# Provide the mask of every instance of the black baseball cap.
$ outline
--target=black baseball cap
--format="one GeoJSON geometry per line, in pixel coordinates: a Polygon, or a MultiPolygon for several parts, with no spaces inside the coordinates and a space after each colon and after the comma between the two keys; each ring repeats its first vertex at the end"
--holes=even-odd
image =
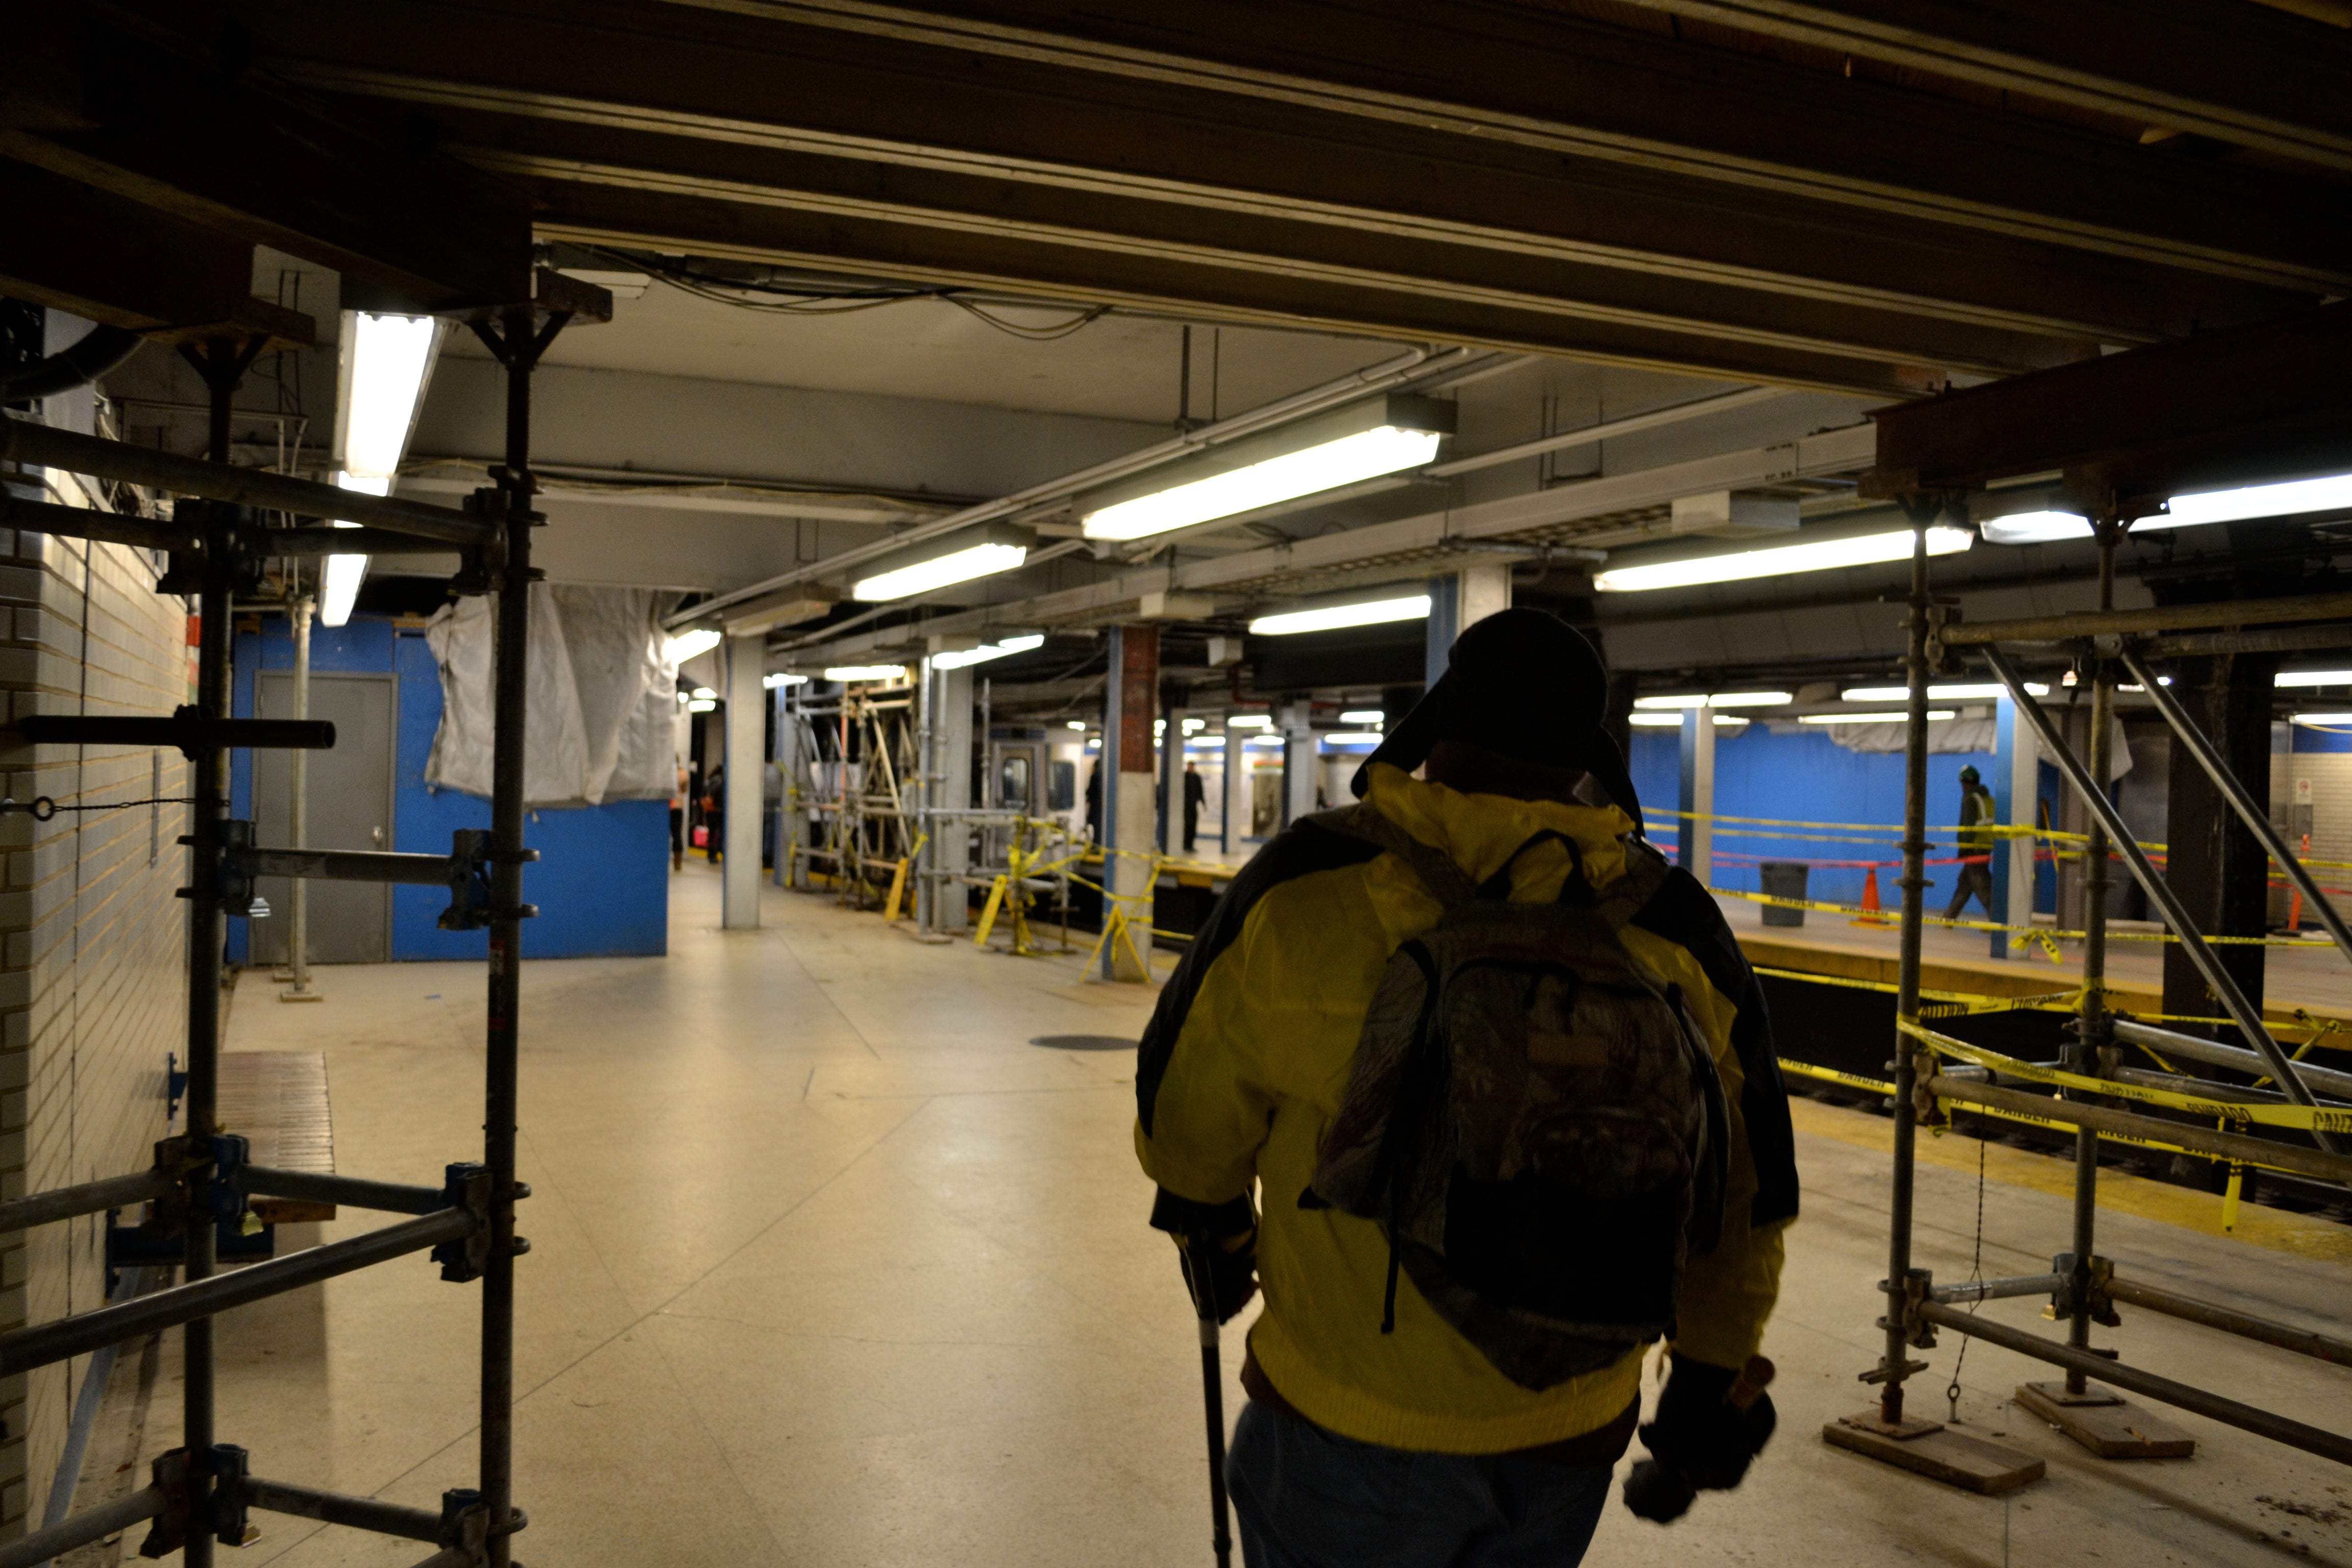
{"type": "Polygon", "coordinates": [[[1370,763],[1386,763],[1409,772],[1422,764],[1440,740],[1460,741],[1538,764],[1580,768],[1591,775],[1612,801],[1640,824],[1642,812],[1622,752],[1602,727],[1607,698],[1606,668],[1590,641],[1554,615],[1521,606],[1486,616],[1464,632],[1450,648],[1447,670],[1391,731],[1351,781],[1359,798],[1368,792],[1370,763]]]}

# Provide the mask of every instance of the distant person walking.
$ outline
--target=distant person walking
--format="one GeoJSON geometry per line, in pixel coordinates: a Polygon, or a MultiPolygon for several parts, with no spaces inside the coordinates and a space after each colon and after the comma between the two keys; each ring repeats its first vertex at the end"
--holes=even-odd
{"type": "Polygon", "coordinates": [[[706,834],[705,844],[707,863],[716,864],[721,860],[724,819],[726,778],[724,764],[712,767],[707,777],[702,804],[706,834]]]}
{"type": "Polygon", "coordinates": [[[1197,770],[1197,765],[1188,762],[1183,777],[1182,824],[1182,843],[1185,852],[1189,854],[1195,850],[1199,821],[1205,802],[1205,785],[1197,770]]]}
{"type": "Polygon", "coordinates": [[[1993,794],[1981,784],[1979,772],[1972,765],[1963,767],[1958,775],[1962,789],[1958,840],[1961,861],[1952,897],[1944,915],[1948,921],[1959,918],[1972,894],[1982,904],[1988,919],[1999,918],[1992,906],[1993,887],[1990,866],[1995,835],[1980,829],[1997,822],[1997,807],[1993,794]]]}
{"type": "Polygon", "coordinates": [[[690,785],[689,769],[681,762],[676,768],[675,785],[669,803],[669,825],[672,869],[674,873],[682,870],[686,846],[686,823],[690,785]]]}

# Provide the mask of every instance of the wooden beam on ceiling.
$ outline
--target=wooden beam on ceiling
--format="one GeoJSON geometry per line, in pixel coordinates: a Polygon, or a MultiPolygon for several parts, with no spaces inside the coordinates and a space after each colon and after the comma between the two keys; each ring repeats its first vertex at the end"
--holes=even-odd
{"type": "MultiPolygon", "coordinates": [[[[207,43],[119,7],[89,4],[30,5],[15,0],[0,8],[11,40],[11,67],[0,89],[0,154],[225,236],[273,247],[342,272],[346,305],[427,311],[530,298],[530,209],[520,194],[413,140],[407,142],[245,67],[233,28],[207,43]]],[[[174,264],[168,253],[149,258],[159,268],[174,264]]]]}
{"type": "Polygon", "coordinates": [[[2153,127],[2218,140],[2343,172],[2352,172],[2352,35],[2344,28],[2225,0],[2071,0],[2057,5],[2015,0],[1633,0],[1654,9],[2067,104],[2153,127]]]}
{"type": "MultiPolygon", "coordinates": [[[[886,29],[876,7],[775,5],[745,14],[626,0],[510,0],[495,12],[434,0],[383,0],[360,26],[333,10],[275,0],[232,0],[274,69],[315,87],[446,117],[467,110],[941,170],[1342,227],[1368,245],[1419,238],[2116,344],[2292,310],[2352,280],[2344,214],[2298,184],[1863,84],[1826,84],[1811,74],[1604,28],[1613,54],[1561,54],[1588,33],[1548,34],[1551,52],[1477,33],[1421,60],[1418,25],[1351,22],[1349,76],[1380,67],[1447,97],[1408,112],[1370,88],[1225,67],[1262,13],[1291,36],[1319,12],[1308,4],[1189,12],[1182,56],[1160,57],[909,11],[886,29]],[[1504,68],[1511,92],[1539,100],[1552,120],[1504,113],[1505,92],[1478,75],[1504,68]],[[1654,104],[1606,80],[1631,58],[1654,104]]],[[[1528,18],[1484,6],[1469,21],[1528,26],[1528,18]]],[[[1282,58],[1304,71],[1316,57],[1295,49],[1282,58]]]]}

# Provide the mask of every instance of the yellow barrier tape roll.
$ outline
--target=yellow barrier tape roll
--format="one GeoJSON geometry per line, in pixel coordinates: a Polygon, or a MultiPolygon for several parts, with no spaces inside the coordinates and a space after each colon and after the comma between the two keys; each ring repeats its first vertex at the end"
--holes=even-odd
{"type": "Polygon", "coordinates": [[[2217,1101],[2191,1094],[2101,1079],[2028,1062],[1964,1042],[1912,1023],[1898,1021],[1897,1029],[1927,1045],[1933,1051],[2010,1076],[2105,1096],[2170,1108],[2240,1124],[2352,1132],[2352,1110],[2217,1101]]]}

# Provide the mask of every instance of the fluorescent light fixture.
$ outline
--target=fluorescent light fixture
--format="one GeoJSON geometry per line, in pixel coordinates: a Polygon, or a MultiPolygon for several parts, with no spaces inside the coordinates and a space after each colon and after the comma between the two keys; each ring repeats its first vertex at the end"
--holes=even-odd
{"type": "Polygon", "coordinates": [[[2274,686],[2280,688],[2302,688],[2352,685],[2352,669],[2280,671],[2274,679],[2274,686]]]}
{"type": "Polygon", "coordinates": [[[436,318],[352,312],[346,358],[349,378],[344,414],[343,468],[357,477],[390,479],[398,470],[430,372],[442,327],[436,318]]]}
{"type": "Polygon", "coordinates": [[[711,627],[697,627],[669,637],[665,646],[665,658],[673,668],[714,648],[723,640],[721,631],[711,627]]]}
{"type": "Polygon", "coordinates": [[[690,698],[694,700],[714,700],[717,696],[715,689],[708,687],[697,687],[690,691],[690,698]]]}
{"type": "Polygon", "coordinates": [[[851,584],[851,597],[865,602],[889,602],[1020,567],[1027,558],[1033,538],[1024,531],[995,523],[958,534],[953,541],[927,546],[923,553],[892,558],[894,563],[851,584]]]}
{"type": "Polygon", "coordinates": [[[1636,699],[1634,707],[1641,710],[1686,710],[1707,706],[1717,709],[1784,705],[1793,700],[1791,694],[1784,691],[1758,690],[1683,695],[1657,696],[1636,699]]]}
{"type": "Polygon", "coordinates": [[[1042,646],[1045,640],[1042,633],[1008,638],[998,644],[985,645],[972,649],[941,653],[931,656],[931,665],[936,669],[950,670],[967,667],[1017,653],[1028,651],[1042,646]]]}
{"type": "MultiPolygon", "coordinates": [[[[1629,718],[1630,724],[1640,727],[1679,728],[1683,722],[1683,713],[1654,710],[1633,712],[1629,718]]],[[[1714,717],[1715,726],[1718,728],[1744,726],[1750,721],[1746,718],[1717,712],[1714,717]]]]}
{"type": "Polygon", "coordinates": [[[763,687],[770,689],[785,688],[807,682],[810,678],[804,675],[782,672],[773,672],[763,677],[763,687]]]}
{"type": "Polygon", "coordinates": [[[1083,533],[1089,539],[1129,541],[1245,512],[1401,470],[1424,466],[1435,458],[1443,437],[1440,433],[1381,426],[1243,468],[1114,504],[1083,515],[1083,533]]]}
{"type": "MultiPolygon", "coordinates": [[[[1914,535],[1908,529],[1886,531],[1612,568],[1594,574],[1595,590],[1606,592],[1648,591],[1890,563],[1910,559],[1914,535]]],[[[1938,525],[1926,530],[1927,553],[1941,555],[1967,551],[1976,535],[1966,530],[1938,525]]]]}
{"type": "Polygon", "coordinates": [[[904,680],[907,672],[903,666],[895,665],[834,666],[824,670],[824,676],[826,680],[846,683],[860,682],[895,682],[904,680]]]}
{"type": "Polygon", "coordinates": [[[2036,510],[1982,520],[1978,526],[1987,542],[2000,545],[2023,545],[2093,537],[2089,521],[2081,515],[2054,510],[2036,510]]]}
{"type": "MultiPolygon", "coordinates": [[[[347,624],[369,566],[370,557],[365,554],[331,554],[322,559],[319,610],[322,626],[337,628],[347,624]]],[[[365,477],[339,471],[335,479],[339,488],[378,496],[388,494],[392,481],[389,477],[365,477]]],[[[332,525],[338,528],[355,528],[356,524],[338,520],[332,525]]]]}
{"type": "Polygon", "coordinates": [[[1192,735],[1206,730],[1206,721],[1202,719],[1188,718],[1182,721],[1181,731],[1184,735],[1192,735]]]}
{"type": "Polygon", "coordinates": [[[1384,737],[1378,731],[1334,731],[1326,733],[1319,738],[1324,743],[1333,745],[1378,745],[1384,737]]]}
{"type": "Polygon", "coordinates": [[[1083,731],[1088,727],[1085,721],[1066,721],[1066,727],[1071,731],[1083,731]]]}
{"type": "MultiPolygon", "coordinates": [[[[1801,715],[1800,722],[1812,724],[1900,723],[1907,721],[1908,714],[1901,711],[1882,711],[1848,714],[1839,713],[1801,715]]],[[[1953,710],[1928,710],[1926,716],[1930,722],[1953,720],[1957,715],[1953,710]]]]}
{"type": "Polygon", "coordinates": [[[1228,729],[1256,730],[1270,730],[1273,726],[1273,721],[1269,716],[1247,714],[1234,714],[1227,717],[1226,725],[1228,729]]]}
{"type": "MultiPolygon", "coordinates": [[[[2166,512],[2136,520],[2131,527],[2136,533],[2239,521],[2281,517],[2352,508],[2352,473],[2193,493],[2171,497],[2166,512]]],[[[2060,510],[2042,510],[1985,520],[1979,524],[1987,542],[1999,544],[2026,544],[2092,536],[2091,525],[2083,516],[2060,510]]]]}
{"type": "Polygon", "coordinates": [[[1262,748],[1281,747],[1285,742],[1282,737],[1268,735],[1254,737],[1244,742],[1245,746],[1262,748]]]}
{"type": "MultiPolygon", "coordinates": [[[[2007,695],[2007,688],[1998,683],[1969,683],[1966,684],[1932,684],[1927,689],[1927,696],[1934,700],[1991,700],[2007,695]]],[[[1841,700],[1851,702],[1878,702],[1903,701],[1907,699],[1907,689],[1903,687],[1870,687],[1848,689],[1841,692],[1841,700]]],[[[2050,689],[2044,684],[2027,682],[2024,687],[2029,695],[2037,698],[2047,696],[2050,689]]]]}
{"type": "Polygon", "coordinates": [[[718,705],[715,700],[698,700],[688,702],[688,712],[698,713],[714,711],[718,705]]]}
{"type": "Polygon", "coordinates": [[[2352,725],[2352,712],[2311,712],[2293,714],[2292,719],[2293,723],[2304,725],[2352,725]]]}
{"type": "Polygon", "coordinates": [[[1370,710],[1342,711],[1340,717],[1343,723],[1378,727],[1384,726],[1386,715],[1384,710],[1370,710]]]}
{"type": "Polygon", "coordinates": [[[1254,635],[1288,635],[1377,624],[1428,618],[1432,600],[1425,595],[1290,612],[1260,617],[1251,622],[1249,631],[1254,635]]]}

